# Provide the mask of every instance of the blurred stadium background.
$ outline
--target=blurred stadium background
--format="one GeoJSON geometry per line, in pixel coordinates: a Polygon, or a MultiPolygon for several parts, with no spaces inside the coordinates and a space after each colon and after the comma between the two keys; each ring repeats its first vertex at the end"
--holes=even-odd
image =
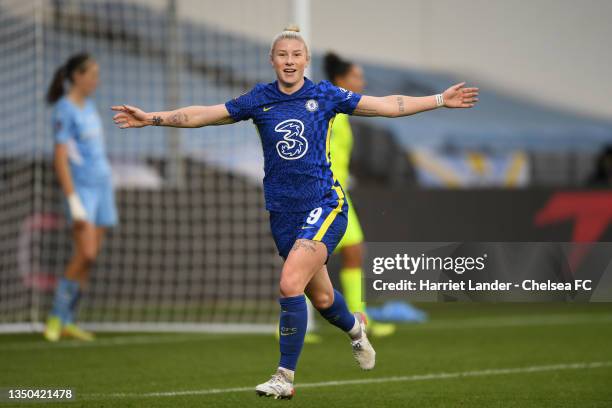
{"type": "MultiPolygon", "coordinates": [[[[365,67],[369,94],[430,95],[463,78],[482,87],[482,103],[471,112],[440,111],[404,120],[355,118],[354,180],[352,188],[369,241],[486,240],[573,240],[571,220],[551,226],[536,222],[536,217],[557,190],[610,186],[610,152],[605,150],[612,144],[612,112],[601,96],[610,85],[596,60],[606,58],[596,44],[609,27],[593,24],[597,7],[571,14],[572,1],[548,9],[549,2],[536,3],[529,15],[494,2],[479,8],[414,2],[401,8],[405,24],[390,31],[386,24],[366,24],[373,7],[364,2],[347,14],[346,6],[295,2],[248,2],[219,5],[214,2],[176,1],[2,1],[0,81],[3,87],[1,133],[2,209],[0,318],[5,329],[37,327],[49,305],[51,291],[70,253],[59,193],[51,166],[52,141],[49,111],[41,101],[54,69],[72,53],[86,49],[101,62],[101,84],[95,99],[107,120],[105,130],[118,193],[121,226],[112,232],[95,272],[81,314],[82,320],[104,324],[122,322],[172,322],[195,328],[194,323],[211,323],[205,328],[218,330],[216,323],[240,323],[242,330],[266,330],[275,317],[276,278],[280,264],[269,234],[261,193],[262,160],[258,138],[250,124],[196,130],[150,129],[140,132],[123,132],[111,126],[109,105],[125,101],[151,111],[192,104],[211,104],[229,100],[257,83],[274,80],[267,60],[268,40],[289,21],[302,22],[313,47],[312,77],[322,80],[321,53],[329,48],[347,54],[365,67]],[[507,29],[501,20],[527,20],[544,10],[556,24],[526,26],[519,34],[507,29]],[[451,39],[441,31],[453,29],[451,15],[464,22],[469,16],[485,25],[451,39]],[[558,29],[582,18],[592,24],[573,44],[563,39],[572,33],[558,29]],[[500,26],[487,41],[475,41],[474,34],[500,26]],[[566,55],[577,52],[588,54],[589,62],[566,55]],[[343,17],[329,28],[329,15],[343,17]],[[534,48],[545,45],[538,56],[534,48]]],[[[382,17],[395,18],[391,10],[376,12],[382,17]]],[[[605,230],[587,240],[600,240],[605,230]]]]}
{"type": "Polygon", "coordinates": [[[110,105],[124,102],[152,111],[193,104],[221,103],[246,91],[256,83],[275,80],[267,58],[271,38],[289,22],[300,23],[313,51],[311,77],[322,80],[321,55],[331,49],[363,65],[370,95],[400,93],[417,96],[437,93],[461,79],[481,87],[480,105],[470,112],[438,111],[400,120],[353,118],[355,138],[351,189],[368,241],[611,241],[612,201],[612,81],[608,80],[612,57],[605,39],[612,37],[612,2],[591,0],[583,2],[542,0],[526,3],[500,1],[340,1],[84,0],[0,0],[0,305],[0,332],[41,331],[57,277],[61,276],[71,250],[52,162],[50,111],[42,100],[54,69],[72,53],[87,50],[101,63],[101,83],[95,98],[103,118],[107,149],[112,160],[121,223],[109,236],[93,272],[79,319],[97,331],[228,331],[271,333],[277,317],[277,281],[281,264],[270,235],[261,189],[262,159],[257,133],[249,123],[193,130],[158,128],[125,132],[112,127],[110,105]],[[580,225],[584,216],[598,221],[580,225]]]}

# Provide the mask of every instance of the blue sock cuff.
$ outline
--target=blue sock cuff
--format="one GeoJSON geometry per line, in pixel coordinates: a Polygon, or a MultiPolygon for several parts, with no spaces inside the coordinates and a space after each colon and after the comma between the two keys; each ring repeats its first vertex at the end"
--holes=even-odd
{"type": "Polygon", "coordinates": [[[63,276],[60,280],[60,284],[66,285],[69,291],[73,292],[78,290],[79,288],[79,283],[78,281],[69,279],[63,276]]]}
{"type": "Polygon", "coordinates": [[[279,302],[282,309],[289,311],[301,311],[307,308],[305,295],[298,295],[298,296],[279,298],[279,302]]]}

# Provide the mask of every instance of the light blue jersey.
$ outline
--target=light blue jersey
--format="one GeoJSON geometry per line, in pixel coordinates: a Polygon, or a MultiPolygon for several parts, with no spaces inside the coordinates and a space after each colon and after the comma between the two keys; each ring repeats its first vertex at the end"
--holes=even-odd
{"type": "Polygon", "coordinates": [[[53,126],[55,143],[67,145],[72,179],[77,184],[94,185],[110,181],[111,173],[110,166],[106,156],[103,133],[102,123],[94,103],[91,99],[87,99],[83,107],[78,107],[65,96],[55,104],[53,114],[53,126]]]}
{"type": "MultiPolygon", "coordinates": [[[[118,219],[111,179],[111,169],[106,155],[101,121],[93,100],[87,99],[83,107],[78,107],[65,96],[54,105],[53,118],[54,139],[56,144],[67,144],[68,154],[71,174],[75,189],[86,211],[88,221],[98,226],[112,226],[117,224],[118,219]]],[[[66,218],[71,221],[70,213],[66,204],[66,218]]]]}

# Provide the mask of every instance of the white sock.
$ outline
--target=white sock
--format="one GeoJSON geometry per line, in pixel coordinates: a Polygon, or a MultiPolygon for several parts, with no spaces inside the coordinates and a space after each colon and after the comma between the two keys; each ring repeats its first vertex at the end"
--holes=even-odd
{"type": "Polygon", "coordinates": [[[277,370],[277,372],[281,372],[285,377],[286,378],[292,383],[294,382],[294,376],[295,372],[292,370],[282,367],[278,367],[277,370]]]}
{"type": "Polygon", "coordinates": [[[353,340],[357,340],[361,338],[362,337],[362,333],[361,326],[359,321],[356,316],[355,319],[355,323],[353,327],[348,331],[348,334],[352,341],[353,340]]]}

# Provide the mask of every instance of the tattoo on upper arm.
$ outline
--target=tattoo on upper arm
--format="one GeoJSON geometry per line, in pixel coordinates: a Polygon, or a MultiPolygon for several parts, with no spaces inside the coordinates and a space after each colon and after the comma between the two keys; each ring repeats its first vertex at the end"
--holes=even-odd
{"type": "Polygon", "coordinates": [[[168,123],[171,125],[182,125],[188,122],[188,115],[182,112],[177,112],[173,114],[168,118],[168,123]]]}
{"type": "Polygon", "coordinates": [[[152,119],[152,125],[155,126],[161,126],[162,122],[163,122],[161,116],[154,115],[152,119]]]}
{"type": "Polygon", "coordinates": [[[399,113],[403,113],[405,112],[404,101],[402,96],[397,96],[397,100],[399,113]]]}
{"type": "Polygon", "coordinates": [[[296,240],[291,250],[294,251],[303,248],[311,252],[315,252],[316,248],[316,245],[314,241],[306,239],[299,239],[297,240],[296,240]]]}
{"type": "Polygon", "coordinates": [[[376,109],[362,108],[357,107],[354,111],[352,115],[363,116],[376,116],[378,115],[378,111],[376,109]]]}

